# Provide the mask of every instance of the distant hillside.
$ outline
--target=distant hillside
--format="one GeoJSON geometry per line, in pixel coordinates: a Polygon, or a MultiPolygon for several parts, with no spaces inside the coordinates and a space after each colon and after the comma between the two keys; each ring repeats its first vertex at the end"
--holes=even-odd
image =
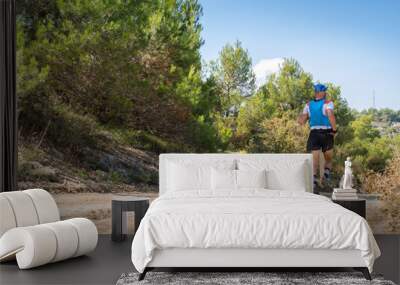
{"type": "Polygon", "coordinates": [[[372,115],[373,119],[372,126],[378,129],[380,134],[383,136],[394,136],[400,133],[400,110],[396,111],[388,108],[378,109],[371,108],[367,110],[362,111],[361,114],[366,115],[372,115]]]}

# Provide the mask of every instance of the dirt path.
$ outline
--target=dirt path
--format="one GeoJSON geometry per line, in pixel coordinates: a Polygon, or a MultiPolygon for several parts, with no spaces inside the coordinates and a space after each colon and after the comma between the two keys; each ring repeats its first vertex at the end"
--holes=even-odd
{"type": "Polygon", "coordinates": [[[127,193],[122,193],[72,193],[52,194],[55,199],[57,204],[59,207],[62,219],[66,219],[76,217],[85,217],[91,219],[96,225],[100,234],[111,234],[111,200],[114,195],[127,195],[145,197],[149,197],[152,202],[158,195],[158,193],[152,192],[148,193],[138,192],[133,192],[127,193]]]}

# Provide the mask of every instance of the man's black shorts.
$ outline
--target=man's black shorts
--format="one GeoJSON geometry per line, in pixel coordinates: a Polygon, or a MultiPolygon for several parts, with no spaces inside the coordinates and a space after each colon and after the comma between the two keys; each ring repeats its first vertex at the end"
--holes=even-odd
{"type": "Polygon", "coordinates": [[[332,132],[332,130],[311,130],[311,131],[308,138],[307,145],[307,151],[310,152],[314,150],[322,150],[322,152],[325,152],[333,148],[334,144],[334,136],[332,132]]]}

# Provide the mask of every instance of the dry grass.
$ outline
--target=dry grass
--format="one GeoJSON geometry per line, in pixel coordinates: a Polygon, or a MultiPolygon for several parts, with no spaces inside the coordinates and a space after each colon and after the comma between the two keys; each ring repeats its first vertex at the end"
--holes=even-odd
{"type": "Polygon", "coordinates": [[[363,180],[363,190],[369,193],[378,193],[382,194],[382,201],[384,202],[383,209],[386,218],[385,225],[387,231],[392,232],[400,232],[400,150],[396,150],[392,159],[383,173],[379,173],[371,172],[366,175],[363,180]]]}

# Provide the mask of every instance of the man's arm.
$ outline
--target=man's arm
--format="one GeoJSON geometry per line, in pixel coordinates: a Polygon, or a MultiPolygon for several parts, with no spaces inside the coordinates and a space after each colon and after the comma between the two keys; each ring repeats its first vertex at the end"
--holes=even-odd
{"type": "Polygon", "coordinates": [[[327,109],[327,113],[329,121],[332,127],[332,130],[336,132],[337,130],[336,121],[333,109],[327,109]]]}
{"type": "Polygon", "coordinates": [[[308,113],[303,113],[299,115],[297,120],[300,125],[304,125],[307,122],[308,118],[308,113]]]}
{"type": "Polygon", "coordinates": [[[304,125],[307,121],[309,117],[309,107],[308,102],[304,107],[302,112],[298,117],[297,121],[300,125],[304,125]]]}

